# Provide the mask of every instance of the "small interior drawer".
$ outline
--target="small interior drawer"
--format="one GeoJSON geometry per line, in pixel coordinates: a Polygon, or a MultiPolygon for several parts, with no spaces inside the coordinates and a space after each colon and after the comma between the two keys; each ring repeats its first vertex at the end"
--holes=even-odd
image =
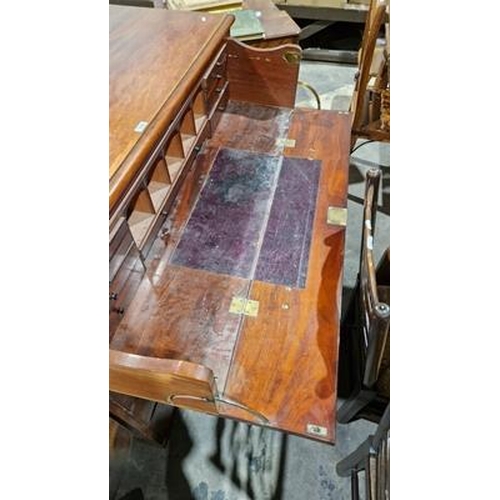
{"type": "Polygon", "coordinates": [[[145,268],[141,258],[139,250],[135,242],[126,220],[122,218],[117,225],[110,242],[109,253],[109,310],[110,314],[113,312],[119,313],[131,299],[136,288],[131,287],[131,282],[139,281],[145,271],[145,268]]]}
{"type": "Polygon", "coordinates": [[[210,101],[210,105],[211,112],[209,117],[212,133],[214,133],[216,127],[227,104],[229,96],[228,87],[228,83],[226,82],[221,93],[214,94],[210,101]]]}
{"type": "Polygon", "coordinates": [[[145,272],[145,268],[140,256],[140,253],[135,244],[132,244],[115,274],[113,280],[110,280],[109,287],[109,334],[111,339],[126,309],[132,300],[135,294],[145,272]]]}
{"type": "MultiPolygon", "coordinates": [[[[224,46],[223,48],[214,62],[210,67],[203,78],[201,86],[204,91],[207,102],[214,93],[220,93],[227,79],[227,53],[224,46]]],[[[210,106],[207,107],[210,111],[210,106]]]]}
{"type": "Polygon", "coordinates": [[[226,67],[225,63],[219,67],[215,67],[211,74],[207,78],[203,80],[206,83],[202,83],[202,87],[206,93],[206,95],[210,95],[218,86],[220,87],[225,82],[227,78],[226,67]]]}
{"type": "Polygon", "coordinates": [[[109,288],[110,294],[110,305],[111,307],[111,302],[120,300],[120,293],[125,286],[127,281],[129,278],[131,273],[134,273],[142,275],[145,269],[140,256],[139,250],[134,246],[132,246],[122,262],[122,264],[116,273],[113,280],[110,280],[109,288]]]}
{"type": "Polygon", "coordinates": [[[215,86],[211,93],[207,95],[206,99],[207,101],[207,108],[209,111],[209,116],[211,116],[213,112],[215,107],[220,99],[222,94],[225,92],[227,85],[227,80],[223,79],[218,82],[217,86],[215,86]]]}
{"type": "Polygon", "coordinates": [[[124,217],[119,221],[119,226],[115,234],[112,238],[109,245],[109,282],[111,283],[115,278],[119,270],[135,244],[132,235],[124,217]]]}
{"type": "Polygon", "coordinates": [[[202,86],[205,90],[208,82],[213,80],[218,73],[226,74],[226,69],[227,55],[226,46],[224,45],[220,50],[218,54],[215,59],[206,71],[202,79],[202,86]]]}
{"type": "Polygon", "coordinates": [[[124,217],[120,217],[116,224],[110,229],[109,242],[109,258],[110,262],[116,253],[128,231],[126,221],[124,217]]]}

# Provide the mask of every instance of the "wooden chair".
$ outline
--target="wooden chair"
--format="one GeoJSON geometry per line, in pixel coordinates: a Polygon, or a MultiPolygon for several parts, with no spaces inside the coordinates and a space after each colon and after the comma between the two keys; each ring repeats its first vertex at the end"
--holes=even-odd
{"type": "Polygon", "coordinates": [[[390,80],[389,76],[390,62],[389,21],[385,26],[385,40],[383,46],[377,46],[382,26],[389,14],[389,0],[371,0],[370,6],[367,16],[360,50],[358,57],[358,69],[350,110],[353,115],[351,141],[351,151],[359,137],[364,137],[369,140],[389,142],[390,138],[390,80]]]}
{"type": "Polygon", "coordinates": [[[341,355],[344,356],[343,365],[349,368],[347,376],[345,370],[338,375],[351,377],[351,392],[348,398],[340,407],[337,414],[338,423],[347,423],[358,418],[366,418],[373,421],[378,421],[390,398],[390,359],[389,336],[390,314],[390,276],[389,249],[387,249],[378,267],[375,266],[373,250],[377,202],[381,173],[380,169],[369,169],[367,173],[363,217],[362,240],[360,256],[360,266],[354,298],[350,312],[343,321],[341,336],[341,355]]]}
{"type": "Polygon", "coordinates": [[[351,496],[353,500],[357,500],[360,498],[359,491],[359,473],[364,471],[365,479],[365,498],[371,500],[390,500],[390,410],[388,405],[374,435],[370,435],[355,451],[350,454],[337,464],[336,470],[338,475],[344,477],[351,477],[351,496]]]}

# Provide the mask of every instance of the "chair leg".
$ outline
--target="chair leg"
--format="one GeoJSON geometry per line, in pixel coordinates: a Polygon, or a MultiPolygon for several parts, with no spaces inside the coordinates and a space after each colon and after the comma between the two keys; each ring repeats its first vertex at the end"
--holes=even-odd
{"type": "Polygon", "coordinates": [[[366,500],[378,500],[377,493],[377,482],[378,480],[376,466],[376,457],[373,455],[369,455],[367,458],[367,462],[365,471],[366,489],[366,500]]]}
{"type": "Polygon", "coordinates": [[[348,399],[342,404],[337,413],[337,421],[340,423],[345,424],[355,420],[360,411],[370,403],[376,399],[376,392],[371,390],[362,389],[348,399]]]}
{"type": "Polygon", "coordinates": [[[357,471],[352,471],[351,476],[351,496],[352,500],[359,500],[359,492],[358,475],[357,471]]]}

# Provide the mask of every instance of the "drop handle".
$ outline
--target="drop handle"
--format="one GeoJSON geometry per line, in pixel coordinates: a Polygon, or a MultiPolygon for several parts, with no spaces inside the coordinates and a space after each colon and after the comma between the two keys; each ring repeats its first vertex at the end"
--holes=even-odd
{"type": "Polygon", "coordinates": [[[117,300],[118,296],[119,295],[115,292],[110,292],[109,296],[109,300],[117,300]]]}

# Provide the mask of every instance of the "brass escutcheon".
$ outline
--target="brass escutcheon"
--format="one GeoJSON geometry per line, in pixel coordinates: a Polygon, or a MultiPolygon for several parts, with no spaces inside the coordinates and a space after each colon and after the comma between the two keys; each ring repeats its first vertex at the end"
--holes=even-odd
{"type": "Polygon", "coordinates": [[[301,60],[301,53],[297,52],[284,52],[283,57],[286,61],[287,63],[295,65],[299,65],[299,64],[301,60]]]}

